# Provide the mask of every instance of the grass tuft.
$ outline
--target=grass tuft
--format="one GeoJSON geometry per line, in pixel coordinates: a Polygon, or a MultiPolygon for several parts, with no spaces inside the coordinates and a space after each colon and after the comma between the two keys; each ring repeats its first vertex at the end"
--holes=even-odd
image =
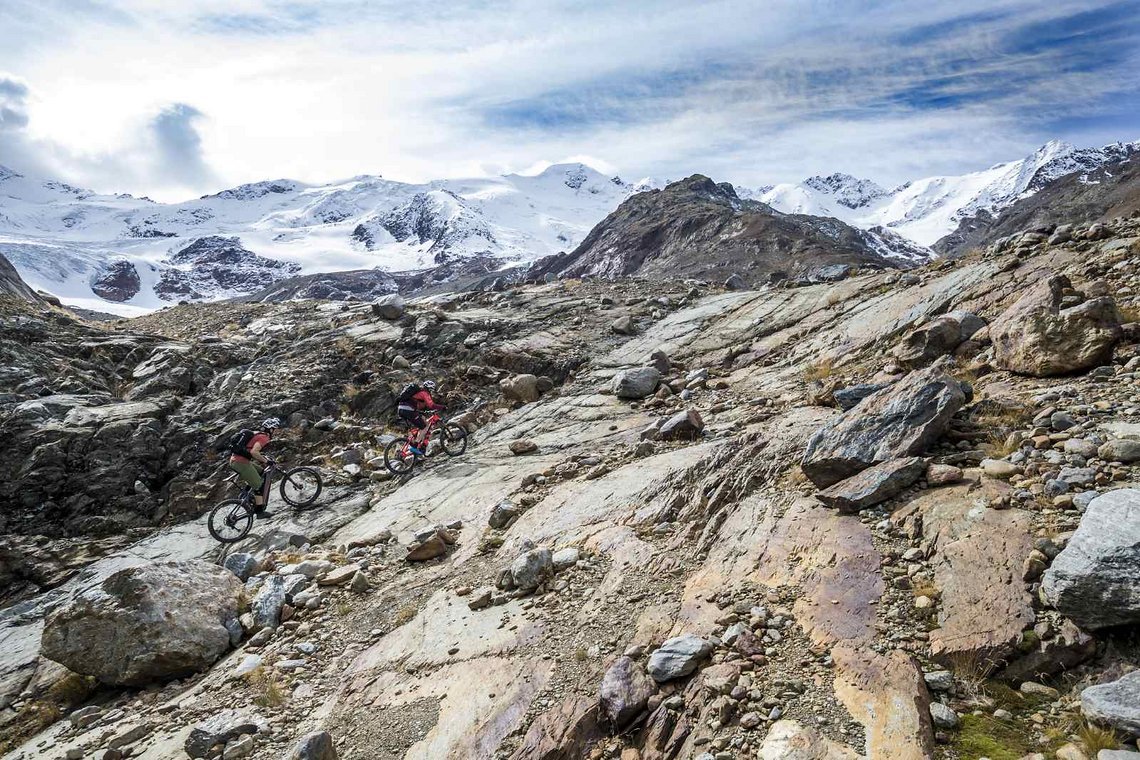
{"type": "Polygon", "coordinates": [[[825,379],[831,376],[833,372],[833,361],[829,358],[825,358],[808,366],[804,369],[802,374],[804,381],[809,383],[825,379]]]}
{"type": "Polygon", "coordinates": [[[1102,727],[1085,721],[1078,729],[1077,735],[1087,754],[1091,758],[1095,758],[1102,749],[1112,750],[1120,747],[1120,739],[1115,730],[1109,727],[1102,727]]]}
{"type": "Polygon", "coordinates": [[[413,605],[408,604],[398,610],[394,618],[395,626],[401,626],[409,622],[417,616],[417,608],[413,605]]]}
{"type": "Polygon", "coordinates": [[[285,693],[280,681],[272,671],[265,667],[258,667],[246,674],[245,679],[255,692],[253,703],[262,707],[276,707],[285,703],[285,693]]]}

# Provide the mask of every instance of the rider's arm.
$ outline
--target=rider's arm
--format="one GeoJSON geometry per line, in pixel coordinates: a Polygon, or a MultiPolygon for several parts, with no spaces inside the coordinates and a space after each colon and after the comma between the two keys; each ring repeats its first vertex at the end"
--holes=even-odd
{"type": "Polygon", "coordinates": [[[251,458],[263,464],[267,464],[268,460],[261,452],[263,444],[259,442],[253,445],[250,449],[251,458]]]}

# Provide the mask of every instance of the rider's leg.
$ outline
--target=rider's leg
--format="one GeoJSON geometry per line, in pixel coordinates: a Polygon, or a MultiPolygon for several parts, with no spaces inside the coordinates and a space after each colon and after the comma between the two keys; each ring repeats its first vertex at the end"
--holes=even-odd
{"type": "Polygon", "coordinates": [[[255,506],[263,506],[265,502],[262,493],[264,480],[258,468],[251,461],[230,461],[230,467],[239,474],[244,481],[250,486],[254,495],[254,502],[255,506]]]}

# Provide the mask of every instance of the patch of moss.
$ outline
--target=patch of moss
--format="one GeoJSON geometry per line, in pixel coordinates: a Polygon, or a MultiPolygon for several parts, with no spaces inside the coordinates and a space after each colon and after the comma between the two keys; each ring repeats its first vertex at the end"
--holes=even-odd
{"type": "Polygon", "coordinates": [[[959,758],[973,758],[986,757],[992,760],[1017,760],[1035,751],[1030,738],[1015,725],[987,716],[977,716],[969,714],[963,716],[958,730],[953,737],[953,746],[959,758]]]}

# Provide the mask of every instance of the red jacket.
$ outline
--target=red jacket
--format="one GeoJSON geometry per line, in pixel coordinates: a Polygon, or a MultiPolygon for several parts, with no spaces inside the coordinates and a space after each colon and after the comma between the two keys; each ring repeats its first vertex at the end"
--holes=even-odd
{"type": "Polygon", "coordinates": [[[436,403],[427,389],[421,389],[411,399],[416,410],[418,411],[443,409],[444,406],[436,403]]]}

